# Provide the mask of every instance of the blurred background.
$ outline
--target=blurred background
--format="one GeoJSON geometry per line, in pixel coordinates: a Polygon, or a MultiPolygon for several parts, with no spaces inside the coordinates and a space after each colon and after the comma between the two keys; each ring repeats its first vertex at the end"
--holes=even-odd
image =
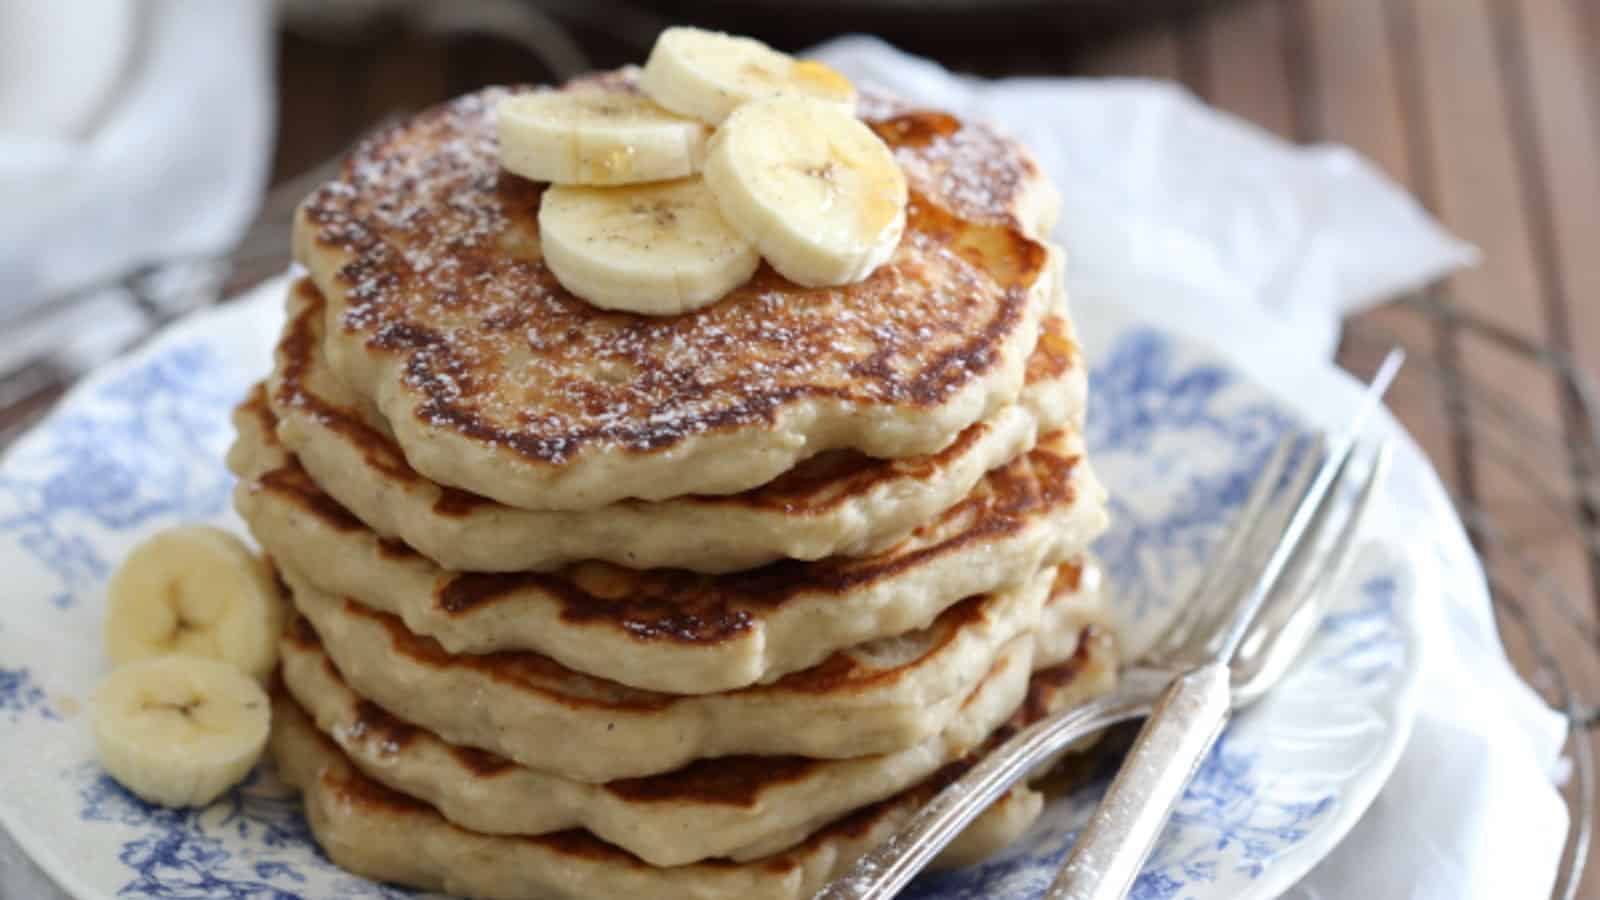
{"type": "MultiPolygon", "coordinates": [[[[1347,322],[1337,361],[1356,372],[1368,372],[1388,342],[1404,343],[1414,355],[1391,403],[1431,457],[1455,496],[1488,568],[1505,639],[1520,668],[1549,699],[1588,724],[1600,692],[1600,531],[1600,471],[1590,374],[1600,365],[1600,9],[1592,0],[1232,0],[657,0],[550,0],[531,5],[290,3],[277,56],[281,129],[272,165],[274,179],[314,166],[382,117],[487,83],[555,80],[580,69],[640,62],[664,24],[686,22],[753,34],[792,52],[841,33],[868,32],[957,70],[985,75],[1135,76],[1174,80],[1207,102],[1291,141],[1347,143],[1416,195],[1449,229],[1482,249],[1481,265],[1415,295],[1398,299],[1347,322]]],[[[1568,792],[1583,821],[1593,817],[1575,777],[1568,792]]],[[[1580,897],[1600,898],[1592,878],[1580,897]]]]}
{"type": "MultiPolygon", "coordinates": [[[[297,0],[261,10],[273,39],[257,51],[220,41],[215,50],[270,70],[271,152],[247,178],[282,186],[290,209],[307,182],[294,179],[325,164],[375,123],[487,83],[555,81],[588,69],[641,61],[665,24],[690,23],[752,34],[791,52],[849,31],[871,33],[958,71],[987,75],[1131,76],[1175,81],[1206,102],[1294,143],[1347,143],[1409,190],[1452,231],[1482,249],[1481,265],[1347,321],[1337,361],[1354,371],[1369,372],[1382,349],[1397,340],[1414,354],[1391,404],[1429,454],[1455,497],[1487,566],[1507,647],[1532,684],[1587,729],[1600,693],[1600,475],[1592,373],[1600,367],[1600,3],[1589,0],[1023,0],[466,0],[450,3],[361,0],[297,0]]],[[[83,352],[57,353],[37,318],[0,326],[0,445],[50,404],[85,365],[190,307],[139,280],[152,272],[110,273],[138,307],[137,323],[83,352]]],[[[7,131],[6,76],[49,58],[47,49],[18,54],[6,28],[26,30],[47,4],[0,4],[0,137],[7,131]]],[[[184,277],[239,282],[282,266],[281,257],[264,268],[199,266],[184,277]]],[[[36,170],[9,172],[0,158],[0,194],[15,207],[36,170]]],[[[1574,776],[1568,792],[1581,823],[1593,820],[1585,783],[1574,776]]],[[[9,271],[0,258],[0,286],[37,284],[37,273],[9,271]]],[[[39,133],[81,126],[35,117],[39,133]]],[[[80,0],[78,9],[115,10],[117,3],[80,0]]],[[[95,57],[111,73],[116,47],[95,57]]],[[[196,135],[226,126],[199,120],[196,135]]],[[[1600,900],[1600,885],[1578,896],[1600,900]]]]}

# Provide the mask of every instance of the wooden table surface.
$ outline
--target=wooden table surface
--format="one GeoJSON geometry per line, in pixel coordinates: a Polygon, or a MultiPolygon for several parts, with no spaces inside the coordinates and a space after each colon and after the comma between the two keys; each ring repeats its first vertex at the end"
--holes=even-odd
{"type": "MultiPolygon", "coordinates": [[[[1436,309],[1461,312],[1600,371],[1600,5],[1590,0],[1244,0],[1071,50],[948,61],[980,71],[1149,76],[1177,80],[1204,99],[1295,142],[1342,142],[1362,152],[1421,199],[1449,228],[1483,249],[1483,263],[1428,293],[1436,309]]],[[[1392,332],[1421,356],[1397,387],[1392,403],[1458,496],[1488,519],[1473,523],[1495,587],[1504,599],[1502,626],[1513,655],[1525,672],[1536,675],[1537,659],[1523,617],[1549,642],[1578,691],[1600,698],[1595,616],[1600,553],[1577,538],[1571,522],[1596,523],[1595,462],[1565,449],[1583,426],[1576,397],[1534,360],[1484,330],[1395,303],[1354,320],[1339,360],[1356,371],[1371,371],[1378,343],[1352,336],[1392,332]]],[[[374,120],[486,83],[543,79],[541,68],[516,47],[481,37],[442,42],[391,31],[380,41],[350,43],[288,34],[280,52],[281,128],[274,172],[287,177],[329,156],[374,120]]],[[[637,53],[628,47],[603,46],[593,53],[597,64],[612,65],[637,53]]],[[[1600,877],[1594,877],[1579,896],[1600,900],[1600,877]]],[[[1535,686],[1553,689],[1547,674],[1535,686]]]]}

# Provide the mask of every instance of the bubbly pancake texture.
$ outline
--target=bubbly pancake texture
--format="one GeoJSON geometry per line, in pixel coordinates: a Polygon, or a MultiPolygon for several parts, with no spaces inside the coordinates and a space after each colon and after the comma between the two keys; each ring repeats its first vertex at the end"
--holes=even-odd
{"type": "MultiPolygon", "coordinates": [[[[907,230],[892,258],[859,285],[801,290],[766,267],[715,305],[676,317],[644,317],[600,310],[562,290],[540,257],[536,219],[543,186],[502,171],[497,161],[493,109],[513,89],[489,88],[419,114],[361,143],[336,179],[313,193],[298,211],[294,253],[328,299],[326,353],[333,370],[380,411],[411,466],[434,481],[532,510],[594,508],[623,499],[735,493],[767,483],[806,458],[837,448],[894,459],[940,452],[968,427],[1017,399],[1043,316],[1058,291],[1058,251],[1035,239],[1021,220],[1039,215],[1044,181],[1030,157],[1012,141],[984,141],[987,159],[956,156],[960,133],[986,129],[920,110],[868,121],[896,152],[912,189],[907,230]]],[[[626,75],[611,80],[614,90],[632,90],[626,75]]]]}
{"type": "MultiPolygon", "coordinates": [[[[678,865],[720,855],[743,859],[791,847],[825,822],[912,785],[982,741],[996,725],[995,715],[1010,716],[1020,700],[1029,664],[1035,670],[1060,665],[1077,656],[1096,659],[1105,653],[1092,642],[1109,641],[1097,595],[1066,576],[1059,582],[1036,632],[1013,639],[992,661],[975,665],[979,677],[964,693],[959,709],[937,734],[898,751],[839,760],[821,760],[795,756],[734,756],[700,760],[665,774],[595,785],[524,767],[487,751],[452,744],[387,711],[348,686],[306,620],[291,626],[283,641],[283,681],[293,697],[368,777],[429,802],[456,825],[487,833],[536,834],[580,826],[656,865],[678,865]]],[[[1082,675],[1086,690],[1111,677],[1109,668],[1082,675]]]]}
{"type": "Polygon", "coordinates": [[[307,641],[310,628],[292,630],[285,644],[285,681],[292,696],[368,777],[430,803],[456,825],[485,833],[537,835],[579,826],[657,866],[681,865],[721,856],[745,861],[792,847],[827,822],[903,790],[975,748],[1017,708],[1027,687],[1029,657],[1023,637],[1006,648],[943,731],[901,751],[836,760],[821,760],[795,756],[731,756],[700,760],[669,773],[594,785],[518,765],[494,754],[453,745],[365,701],[341,681],[336,668],[307,641]]]}
{"type": "Polygon", "coordinates": [[[988,471],[1032,449],[1040,434],[1081,425],[1087,390],[1086,371],[1069,322],[1059,310],[1047,316],[1038,345],[1028,362],[1025,387],[1019,401],[970,426],[948,447],[933,456],[879,461],[854,451],[838,450],[810,458],[771,482],[739,495],[692,495],[655,502],[623,501],[594,510],[550,511],[520,509],[432,482],[412,468],[375,411],[331,372],[322,355],[325,301],[308,278],[291,287],[288,324],[280,341],[267,395],[281,440],[331,496],[380,534],[401,540],[446,568],[470,571],[546,570],[589,558],[637,568],[667,567],[727,573],[784,558],[812,560],[832,555],[867,555],[885,550],[920,524],[958,503],[988,471]]]}
{"type": "Polygon", "coordinates": [[[590,785],[524,766],[486,751],[452,744],[387,711],[348,686],[306,620],[290,627],[283,642],[284,681],[292,696],[368,777],[429,802],[456,824],[485,833],[536,834],[580,826],[656,865],[678,865],[717,855],[743,859],[787,849],[827,821],[907,787],[983,740],[994,726],[994,709],[1010,715],[1018,703],[1025,665],[1045,669],[1080,659],[1080,688],[1097,694],[1115,673],[1108,665],[1089,667],[1086,661],[1109,659],[1109,636],[1096,585],[1073,569],[1057,580],[1036,631],[1015,639],[990,665],[965,693],[959,711],[937,735],[893,753],[828,761],[795,756],[729,757],[702,760],[660,775],[590,785]]]}
{"type": "MultiPolygon", "coordinates": [[[[338,865],[372,879],[492,900],[544,900],[551,897],[649,897],[664,900],[805,900],[908,820],[923,803],[980,759],[985,750],[1041,717],[1104,692],[1115,682],[1115,645],[1103,636],[1081,642],[1084,652],[1066,663],[1034,674],[1021,707],[983,746],[902,792],[823,825],[793,847],[741,862],[718,858],[674,867],[654,866],[584,830],[572,829],[534,836],[489,835],[452,824],[431,805],[383,785],[361,773],[291,698],[281,692],[274,698],[272,751],[283,779],[302,792],[309,823],[320,845],[338,865]]],[[[1038,815],[1043,798],[1030,788],[1020,785],[977,820],[940,858],[947,864],[969,864],[996,852],[1017,838],[1038,815]]]]}
{"type": "Polygon", "coordinates": [[[596,561],[546,573],[462,573],[445,570],[398,542],[382,539],[330,498],[276,441],[270,409],[248,404],[234,416],[240,435],[228,459],[239,479],[234,503],[261,545],[285,568],[302,575],[323,591],[399,616],[410,631],[433,638],[449,653],[531,649],[573,669],[623,684],[676,693],[710,693],[743,687],[813,666],[839,649],[928,626],[944,610],[971,596],[1004,589],[1077,555],[1107,524],[1102,492],[1072,434],[1050,434],[1031,453],[989,473],[965,499],[885,553],[859,558],[832,557],[812,563],[785,561],[742,572],[708,575],[666,569],[634,570],[596,561]]]}
{"type": "MultiPolygon", "coordinates": [[[[1034,640],[1041,606],[1051,590],[1054,573],[1042,573],[1026,589],[960,604],[929,628],[857,646],[769,685],[716,694],[676,695],[633,688],[576,673],[538,653],[448,655],[430,640],[412,635],[396,618],[318,591],[292,571],[284,570],[296,606],[320,637],[320,644],[353,689],[402,718],[429,728],[452,742],[490,750],[528,766],[580,781],[597,782],[666,772],[699,758],[747,753],[839,758],[902,750],[940,732],[960,717],[963,701],[1006,646],[1019,639],[1034,640]]],[[[1093,620],[1057,622],[1074,633],[1093,620]]],[[[1037,639],[1054,642],[1054,634],[1038,633],[1037,639]]]]}

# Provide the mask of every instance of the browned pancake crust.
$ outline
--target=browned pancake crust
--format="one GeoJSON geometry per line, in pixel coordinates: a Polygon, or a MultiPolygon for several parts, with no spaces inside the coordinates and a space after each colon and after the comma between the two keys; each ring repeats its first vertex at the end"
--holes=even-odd
{"type": "MultiPolygon", "coordinates": [[[[1115,665],[1115,641],[1106,630],[1091,625],[1082,633],[1078,652],[1065,663],[1033,674],[1026,700],[1010,720],[973,752],[943,768],[923,782],[891,798],[864,807],[819,830],[796,847],[750,865],[760,865],[777,875],[798,865],[791,859],[815,844],[835,836],[861,832],[886,815],[903,815],[923,804],[1005,740],[1060,705],[1058,699],[1076,680],[1115,665]]],[[[621,790],[632,800],[693,798],[699,802],[737,802],[744,789],[739,774],[720,775],[682,771],[633,781],[621,790]],[[654,783],[640,790],[639,782],[654,783]]],[[[342,802],[394,815],[439,815],[430,805],[379,784],[347,764],[338,773],[324,772],[330,787],[342,802]]],[[[569,856],[599,860],[623,866],[648,866],[643,861],[579,828],[545,835],[504,838],[535,843],[569,856]]],[[[784,769],[786,758],[733,758],[735,772],[747,772],[758,781],[764,776],[757,770],[762,763],[771,763],[776,773],[784,769]]],[[[329,754],[343,759],[343,752],[319,731],[316,736],[329,754]]],[[[740,864],[712,858],[692,865],[709,869],[740,864]]],[[[296,704],[280,685],[275,691],[278,702],[296,704]]],[[[694,764],[690,769],[720,765],[727,760],[717,759],[694,764]]]]}
{"type": "MultiPolygon", "coordinates": [[[[709,506],[780,510],[790,516],[820,516],[894,478],[928,478],[980,441],[989,427],[981,421],[965,430],[951,445],[934,455],[893,460],[876,459],[854,450],[835,450],[811,457],[774,480],[752,490],[732,495],[692,497],[694,502],[709,506]]],[[[397,482],[418,483],[424,477],[413,469],[392,437],[373,427],[359,411],[332,403],[305,383],[320,348],[317,337],[327,301],[310,279],[300,278],[291,287],[301,305],[285,326],[276,350],[282,368],[272,398],[274,406],[303,409],[359,447],[370,468],[397,482]]],[[[1027,383],[1055,382],[1082,365],[1081,351],[1064,316],[1054,313],[1044,318],[1037,346],[1026,364],[1027,383]]],[[[478,508],[497,505],[497,501],[460,489],[438,484],[440,492],[432,511],[444,516],[463,516],[478,508]]]]}
{"type": "Polygon", "coordinates": [[[688,316],[644,317],[601,310],[565,292],[538,256],[536,218],[543,186],[504,172],[498,165],[492,109],[500,98],[529,88],[489,88],[424,112],[359,144],[336,179],[313,193],[302,206],[296,254],[305,261],[313,244],[348,260],[337,270],[339,326],[372,354],[390,356],[400,368],[414,416],[431,430],[447,430],[535,463],[563,466],[596,446],[636,454],[665,452],[687,438],[772,424],[783,410],[801,401],[838,401],[864,408],[912,410],[939,406],[995,366],[1002,346],[1029,343],[1019,332],[1033,326],[1031,288],[1048,268],[1047,251],[1012,222],[1015,196],[1037,172],[1027,155],[1010,142],[990,139],[986,158],[951,158],[961,136],[985,131],[936,113],[912,112],[870,122],[903,157],[928,156],[928,166],[907,166],[912,192],[906,234],[894,258],[861,284],[835,289],[800,289],[765,267],[725,300],[688,316]]]}
{"type": "MultiPolygon", "coordinates": [[[[547,656],[532,651],[504,651],[481,654],[450,654],[433,639],[411,632],[400,618],[346,599],[345,614],[373,621],[383,628],[388,640],[387,652],[433,668],[469,670],[573,709],[604,709],[639,712],[663,709],[677,702],[697,702],[699,697],[656,692],[624,685],[574,671],[547,656]]],[[[738,692],[750,698],[788,694],[830,695],[836,698],[890,686],[929,657],[939,653],[965,629],[978,627],[989,618],[983,597],[971,597],[943,611],[929,628],[936,636],[917,657],[891,667],[867,665],[848,652],[837,652],[815,666],[788,674],[769,685],[749,687],[738,692]]],[[[321,639],[308,621],[298,615],[286,630],[285,640],[312,650],[321,646],[321,639]]],[[[1073,563],[1059,567],[1052,601],[1075,592],[1081,567],[1073,563]]]]}
{"type": "MultiPolygon", "coordinates": [[[[773,789],[806,777],[818,767],[833,764],[829,761],[793,755],[773,756],[739,755],[697,760],[668,773],[609,781],[602,787],[617,797],[634,803],[683,802],[709,806],[753,807],[773,789]]],[[[383,754],[399,752],[424,733],[420,728],[393,715],[374,703],[362,700],[348,738],[377,747],[383,754]]],[[[487,779],[516,770],[517,764],[494,753],[475,748],[449,745],[449,752],[464,767],[487,779]]],[[[1091,649],[1087,648],[1081,654],[1041,675],[1038,688],[1029,688],[1032,697],[1046,684],[1061,686],[1074,675],[1091,649]]],[[[285,640],[313,651],[321,645],[314,631],[304,618],[297,617],[286,632],[285,640]]],[[[324,665],[331,680],[344,680],[331,660],[324,657],[324,665]]],[[[980,690],[982,683],[997,676],[1003,667],[999,662],[973,690],[980,690]]],[[[1080,641],[1096,639],[1092,625],[1080,632],[1080,641]]]]}
{"type": "MultiPolygon", "coordinates": [[[[743,755],[698,760],[677,770],[659,775],[616,780],[605,784],[603,788],[622,799],[637,803],[678,801],[698,804],[750,807],[759,802],[763,794],[775,786],[799,780],[827,761],[798,756],[765,756],[743,755]]],[[[1024,708],[1001,730],[1004,737],[1016,732],[1020,719],[1037,719],[1045,715],[1045,691],[1063,688],[1079,675],[1096,648],[1094,642],[1105,640],[1105,630],[1089,625],[1079,635],[1081,651],[1065,663],[1034,674],[1024,708]]],[[[392,715],[370,701],[362,701],[353,737],[395,750],[402,749],[422,732],[419,728],[392,715]]],[[[513,771],[517,764],[493,753],[472,747],[451,746],[450,752],[465,767],[486,778],[513,771]]],[[[297,627],[309,631],[303,619],[297,620],[297,627]]],[[[330,676],[340,677],[329,661],[330,676]]]]}
{"type": "MultiPolygon", "coordinates": [[[[602,562],[579,563],[548,573],[452,573],[434,587],[434,605],[451,616],[469,616],[495,603],[514,602],[531,594],[558,602],[565,622],[616,627],[636,640],[700,644],[728,640],[751,628],[758,614],[774,609],[797,597],[840,596],[976,542],[994,540],[1028,527],[1041,513],[1070,507],[1078,497],[1072,473],[1083,461],[1081,456],[1056,452],[1046,444],[990,473],[976,490],[934,522],[914,531],[908,541],[955,520],[970,523],[959,534],[909,553],[893,552],[862,558],[832,557],[810,562],[783,560],[742,572],[707,574],[668,569],[637,570],[602,562]]],[[[258,477],[252,489],[270,491],[338,529],[364,531],[367,527],[324,492],[291,455],[287,463],[258,477]]],[[[277,421],[259,384],[241,407],[241,415],[258,416],[270,441],[277,421]]],[[[398,541],[383,541],[384,550],[396,558],[415,557],[417,553],[398,541]]]]}
{"type": "Polygon", "coordinates": [[[1060,455],[1048,449],[1039,449],[989,474],[984,487],[942,516],[940,522],[970,516],[975,525],[955,537],[906,555],[858,558],[832,557],[812,562],[781,560],[749,571],[710,576],[675,570],[635,571],[604,563],[583,563],[554,574],[457,574],[436,591],[438,606],[453,615],[464,615],[528,589],[561,598],[564,619],[575,622],[609,621],[622,626],[639,639],[691,642],[720,641],[750,627],[752,610],[779,606],[795,596],[843,595],[975,542],[994,540],[1021,529],[1045,510],[1066,508],[1076,501],[1076,486],[1070,475],[1082,457],[1060,455]]]}

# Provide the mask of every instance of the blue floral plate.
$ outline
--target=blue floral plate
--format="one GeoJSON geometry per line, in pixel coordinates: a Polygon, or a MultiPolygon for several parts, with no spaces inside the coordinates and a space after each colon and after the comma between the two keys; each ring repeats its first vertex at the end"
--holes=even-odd
{"type": "MultiPolygon", "coordinates": [[[[410,896],[340,872],[313,845],[294,798],[266,769],[208,809],[173,811],[147,806],[109,780],[95,763],[85,706],[103,666],[99,649],[105,580],[135,541],[168,524],[200,520],[240,527],[229,507],[231,480],[220,461],[231,437],[228,410],[269,365],[269,341],[281,317],[280,284],[183,323],[141,351],[90,379],[0,464],[0,568],[8,582],[0,613],[0,821],[26,853],[70,894],[82,900],[314,900],[410,896]]],[[[1303,662],[1279,691],[1235,721],[1204,764],[1138,882],[1135,898],[1270,898],[1287,889],[1340,840],[1376,795],[1406,742],[1412,718],[1420,635],[1412,612],[1425,572],[1400,541],[1370,542],[1303,662]]],[[[1099,306],[1077,311],[1092,359],[1094,409],[1088,437],[1093,459],[1113,495],[1114,528],[1100,543],[1128,638],[1135,646],[1158,625],[1202,565],[1276,436],[1302,421],[1293,404],[1242,378],[1209,349],[1099,306]]],[[[1039,824],[1003,857],[975,868],[926,877],[911,892],[920,898],[1030,898],[1039,896],[1098,794],[1092,787],[1053,803],[1039,824]]]]}

